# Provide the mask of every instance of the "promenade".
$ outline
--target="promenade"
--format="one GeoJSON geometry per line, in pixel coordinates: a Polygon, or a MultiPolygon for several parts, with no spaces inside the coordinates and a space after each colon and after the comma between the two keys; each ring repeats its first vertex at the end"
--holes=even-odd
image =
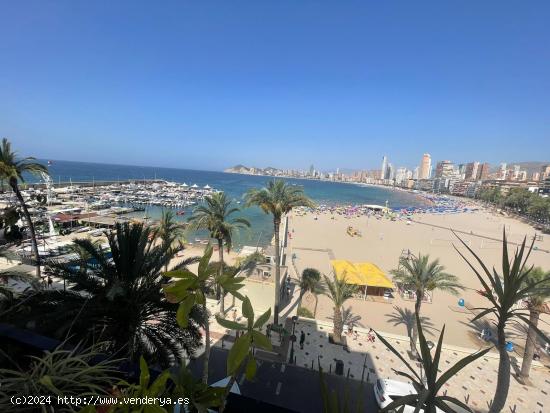
{"type": "MultiPolygon", "coordinates": [[[[296,366],[311,370],[318,370],[318,362],[328,375],[336,375],[336,361],[341,360],[344,366],[343,375],[357,381],[363,381],[372,385],[380,378],[388,378],[403,381],[404,377],[397,376],[396,371],[408,371],[402,362],[377,339],[372,343],[367,338],[368,329],[359,327],[354,329],[358,332],[357,338],[346,337],[349,351],[345,351],[343,347],[329,343],[328,336],[332,331],[332,323],[311,319],[299,318],[295,327],[296,341],[293,348],[287,337],[280,340],[278,334],[271,334],[271,340],[274,347],[273,352],[258,352],[257,357],[271,362],[288,363],[293,352],[296,366]],[[306,336],[304,348],[300,350],[299,339],[302,330],[306,336]]],[[[443,391],[467,404],[475,413],[484,413],[488,411],[495,390],[498,367],[498,354],[492,351],[469,365],[462,370],[445,384],[443,391]]],[[[542,363],[534,362],[530,375],[531,385],[524,385],[518,382],[514,376],[521,365],[521,355],[511,352],[512,366],[512,375],[506,411],[512,413],[543,413],[550,410],[550,361],[546,355],[542,363]]],[[[479,340],[479,346],[468,348],[448,345],[444,343],[440,364],[440,374],[451,367],[462,358],[482,348],[487,344],[479,340]]],[[[212,346],[230,350],[234,340],[234,333],[220,326],[211,315],[212,346]]],[[[409,337],[377,331],[395,347],[405,359],[421,373],[420,366],[410,361],[407,353],[410,348],[409,337]]],[[[211,301],[209,305],[210,312],[215,313],[217,306],[217,302],[211,301]]],[[[236,321],[242,321],[240,308],[237,308],[236,321]]],[[[292,330],[290,318],[286,323],[287,329],[292,330]]],[[[232,308],[228,313],[228,318],[232,319],[232,308]]]]}

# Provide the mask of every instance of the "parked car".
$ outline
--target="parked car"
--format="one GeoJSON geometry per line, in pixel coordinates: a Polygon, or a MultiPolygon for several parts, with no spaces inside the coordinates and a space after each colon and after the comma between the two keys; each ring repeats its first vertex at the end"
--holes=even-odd
{"type": "MultiPolygon", "coordinates": [[[[384,408],[401,396],[405,396],[411,394],[416,394],[417,392],[414,386],[410,383],[389,379],[377,379],[374,388],[375,398],[380,408],[384,408]]],[[[448,405],[457,413],[471,413],[463,408],[453,403],[447,402],[448,405]]],[[[410,405],[406,405],[403,411],[405,413],[414,413],[416,406],[414,403],[410,405]]],[[[443,413],[442,409],[436,408],[436,413],[443,413]]],[[[418,413],[424,413],[423,408],[418,413]]]]}

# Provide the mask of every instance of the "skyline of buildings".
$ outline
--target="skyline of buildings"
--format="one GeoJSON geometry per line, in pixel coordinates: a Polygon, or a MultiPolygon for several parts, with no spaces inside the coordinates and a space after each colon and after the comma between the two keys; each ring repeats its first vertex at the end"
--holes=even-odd
{"type": "Polygon", "coordinates": [[[491,165],[487,162],[474,161],[466,163],[456,164],[450,159],[436,161],[434,169],[430,153],[424,153],[417,166],[412,169],[402,166],[397,167],[393,165],[387,155],[383,154],[380,169],[360,170],[349,173],[341,173],[338,167],[335,172],[322,172],[315,169],[312,164],[308,171],[296,170],[282,170],[274,168],[248,168],[241,165],[225,171],[232,172],[276,176],[374,184],[412,189],[463,196],[473,197],[481,187],[497,187],[505,191],[515,187],[525,187],[531,191],[546,195],[550,186],[550,162],[542,164],[539,170],[530,174],[519,164],[508,165],[504,162],[491,172],[491,165]]]}

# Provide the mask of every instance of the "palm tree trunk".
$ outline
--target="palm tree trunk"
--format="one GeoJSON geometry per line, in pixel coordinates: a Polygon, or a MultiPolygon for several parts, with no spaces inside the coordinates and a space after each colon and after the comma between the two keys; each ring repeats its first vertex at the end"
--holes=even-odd
{"type": "Polygon", "coordinates": [[[204,328],[205,328],[205,348],[203,366],[203,373],[202,380],[204,384],[208,384],[209,367],[210,347],[210,341],[209,316],[207,308],[205,303],[203,306],[203,310],[206,315],[206,320],[204,328]]]}
{"type": "Polygon", "coordinates": [[[506,342],[504,330],[504,323],[499,323],[497,330],[497,349],[499,353],[499,366],[497,378],[497,384],[494,399],[490,409],[488,413],[496,413],[501,412],[505,405],[509,389],[510,381],[510,359],[505,347],[506,346],[506,342]]]}
{"type": "Polygon", "coordinates": [[[278,316],[279,318],[279,309],[280,287],[280,255],[279,236],[280,222],[280,218],[274,218],[274,227],[275,249],[275,292],[274,309],[273,313],[274,315],[274,326],[279,324],[278,316]]]}
{"type": "Polygon", "coordinates": [[[35,261],[36,265],[36,276],[39,280],[41,276],[40,265],[40,257],[38,251],[37,241],[36,236],[34,225],[31,219],[31,217],[18,186],[16,181],[14,182],[10,181],[10,185],[14,192],[23,210],[23,213],[27,221],[30,233],[31,241],[31,246],[35,261]]]}
{"type": "MultiPolygon", "coordinates": [[[[414,319],[412,327],[412,333],[410,345],[411,349],[411,353],[414,358],[418,358],[418,353],[416,345],[418,337],[418,333],[416,319],[414,319]]],[[[416,291],[415,314],[420,318],[420,311],[421,307],[422,299],[424,293],[421,289],[416,291]]]]}
{"type": "MultiPolygon", "coordinates": [[[[223,248],[223,241],[222,239],[218,239],[219,255],[219,259],[218,280],[223,274],[224,261],[223,248]]],[[[219,288],[220,302],[220,309],[219,311],[221,316],[223,317],[225,313],[224,298],[224,292],[222,287],[218,284],[217,285],[218,290],[219,288]]]]}
{"type": "MultiPolygon", "coordinates": [[[[527,379],[529,375],[534,353],[537,336],[534,328],[530,324],[527,336],[524,354],[521,369],[520,375],[523,379],[527,379]]],[[[539,325],[538,324],[540,314],[539,310],[535,308],[530,308],[530,321],[535,327],[539,325]]]]}
{"type": "Polygon", "coordinates": [[[316,315],[317,306],[318,302],[318,296],[319,295],[315,294],[314,293],[315,299],[314,313],[313,311],[314,319],[316,315]]]}
{"type": "Polygon", "coordinates": [[[335,306],[334,309],[334,313],[333,317],[334,321],[333,335],[333,339],[335,343],[340,343],[341,341],[341,337],[343,328],[342,321],[341,311],[339,307],[335,306]]]}

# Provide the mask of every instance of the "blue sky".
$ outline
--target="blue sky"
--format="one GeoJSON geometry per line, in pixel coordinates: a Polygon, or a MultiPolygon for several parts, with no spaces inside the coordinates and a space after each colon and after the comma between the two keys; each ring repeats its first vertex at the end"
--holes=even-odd
{"type": "Polygon", "coordinates": [[[22,154],[46,158],[218,170],[239,163],[266,166],[306,168],[312,163],[319,168],[377,168],[384,153],[395,165],[415,166],[424,152],[431,152],[433,160],[450,159],[459,162],[475,160],[494,162],[550,159],[550,1],[284,1],[197,1],[193,2],[53,1],[3,1],[0,16],[0,135],[9,137],[22,154]]]}

